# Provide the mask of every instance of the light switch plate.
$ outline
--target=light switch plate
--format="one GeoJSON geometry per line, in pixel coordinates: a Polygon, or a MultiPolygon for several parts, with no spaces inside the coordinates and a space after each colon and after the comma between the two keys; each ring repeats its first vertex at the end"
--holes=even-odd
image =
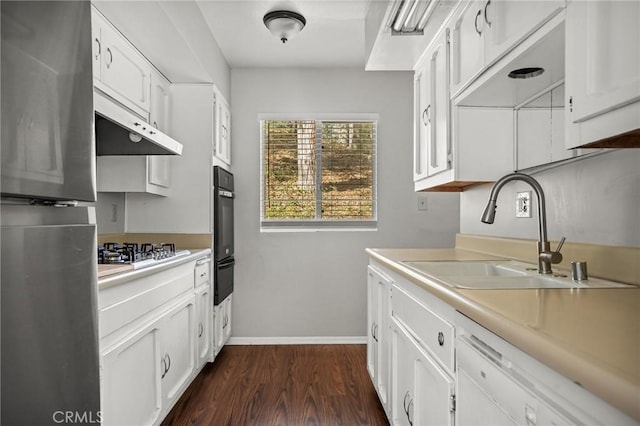
{"type": "Polygon", "coordinates": [[[521,218],[531,218],[531,191],[525,191],[523,192],[518,192],[516,198],[516,217],[521,218]]]}
{"type": "Polygon", "coordinates": [[[420,211],[424,211],[428,210],[427,202],[427,198],[426,194],[418,194],[417,200],[418,206],[418,210],[420,211]]]}

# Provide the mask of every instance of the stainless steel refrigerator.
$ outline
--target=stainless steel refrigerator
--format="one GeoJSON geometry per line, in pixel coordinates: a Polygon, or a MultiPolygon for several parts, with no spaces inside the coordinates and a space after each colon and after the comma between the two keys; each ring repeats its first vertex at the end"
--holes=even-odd
{"type": "Polygon", "coordinates": [[[3,425],[31,425],[64,423],[87,424],[100,422],[99,361],[97,327],[97,297],[95,199],[95,160],[90,3],[83,1],[56,2],[4,1],[0,2],[1,14],[1,221],[0,282],[1,314],[1,405],[0,420],[3,425]]]}

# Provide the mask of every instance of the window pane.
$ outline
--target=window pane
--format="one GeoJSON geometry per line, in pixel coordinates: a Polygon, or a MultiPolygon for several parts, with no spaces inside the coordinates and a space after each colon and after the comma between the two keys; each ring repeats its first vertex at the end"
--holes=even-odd
{"type": "Polygon", "coordinates": [[[321,218],[326,219],[373,219],[373,150],[375,133],[374,122],[334,122],[324,121],[322,125],[322,189],[321,218]]]}
{"type": "Polygon", "coordinates": [[[316,215],[315,164],[315,121],[265,121],[263,124],[264,170],[264,217],[275,219],[313,219],[316,215]]]}

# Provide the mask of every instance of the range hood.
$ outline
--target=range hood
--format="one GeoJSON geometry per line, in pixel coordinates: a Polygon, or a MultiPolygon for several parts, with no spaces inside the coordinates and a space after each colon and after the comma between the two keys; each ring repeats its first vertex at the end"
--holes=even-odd
{"type": "Polygon", "coordinates": [[[182,155],[183,146],[179,142],[150,125],[136,115],[98,91],[94,91],[95,126],[96,140],[96,155],[100,156],[117,155],[182,155]]]}

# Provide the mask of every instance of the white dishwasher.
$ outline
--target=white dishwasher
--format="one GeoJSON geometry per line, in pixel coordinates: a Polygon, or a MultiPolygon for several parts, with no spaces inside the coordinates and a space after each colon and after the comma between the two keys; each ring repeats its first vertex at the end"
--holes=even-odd
{"type": "Polygon", "coordinates": [[[456,424],[461,426],[484,425],[488,426],[509,425],[561,425],[602,424],[575,407],[571,407],[564,399],[539,383],[533,371],[528,371],[528,365],[518,364],[519,360],[512,356],[515,348],[492,333],[465,317],[469,325],[457,328],[459,332],[456,350],[457,368],[456,424]]]}

